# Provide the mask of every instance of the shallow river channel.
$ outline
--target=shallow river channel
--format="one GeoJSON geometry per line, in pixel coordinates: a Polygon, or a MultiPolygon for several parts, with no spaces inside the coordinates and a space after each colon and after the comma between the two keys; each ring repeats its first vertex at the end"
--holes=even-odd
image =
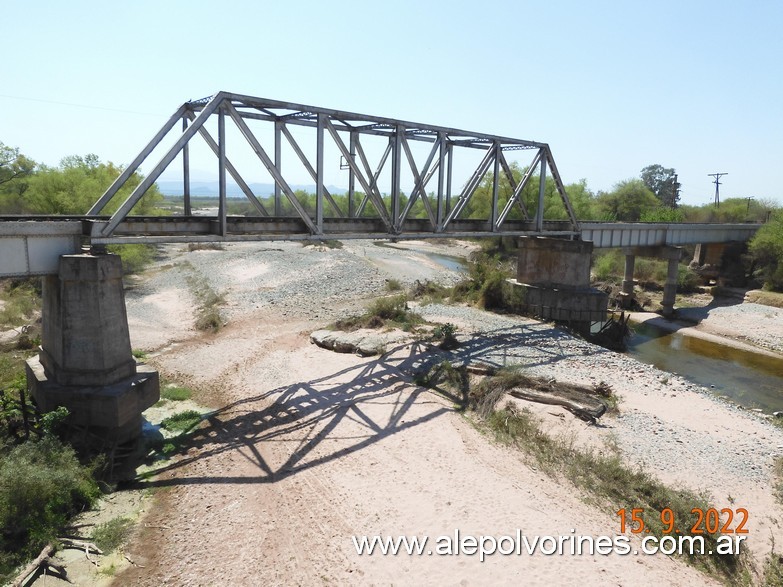
{"type": "Polygon", "coordinates": [[[675,333],[668,333],[647,325],[633,325],[634,333],[629,341],[628,354],[642,362],[651,364],[662,370],[678,374],[695,383],[708,387],[714,392],[748,408],[762,408],[764,412],[783,411],[783,359],[762,355],[724,346],[707,340],[675,333]]]}

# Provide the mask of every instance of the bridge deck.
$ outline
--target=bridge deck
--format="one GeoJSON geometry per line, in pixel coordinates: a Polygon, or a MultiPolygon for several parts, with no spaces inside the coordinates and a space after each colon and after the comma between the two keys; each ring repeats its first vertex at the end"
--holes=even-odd
{"type": "Polygon", "coordinates": [[[79,253],[83,246],[111,244],[191,242],[214,242],[349,239],[408,239],[538,235],[580,239],[593,242],[596,248],[651,246],[679,246],[691,244],[749,240],[760,226],[755,224],[669,224],[647,223],[581,223],[579,231],[574,231],[569,221],[545,221],[542,232],[536,230],[535,222],[507,220],[502,231],[493,230],[490,221],[457,219],[445,230],[435,233],[427,220],[407,219],[399,233],[390,234],[378,218],[324,218],[324,232],[318,236],[313,235],[299,217],[228,217],[223,229],[216,218],[201,216],[181,216],[127,217],[108,238],[101,234],[109,218],[90,216],[6,216],[0,218],[0,276],[46,275],[56,273],[59,255],[79,253]]]}

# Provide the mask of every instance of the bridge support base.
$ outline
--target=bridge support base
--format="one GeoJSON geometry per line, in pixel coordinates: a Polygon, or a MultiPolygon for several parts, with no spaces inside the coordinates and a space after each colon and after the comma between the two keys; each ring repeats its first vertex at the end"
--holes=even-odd
{"type": "Polygon", "coordinates": [[[42,345],[39,356],[27,360],[27,388],[41,411],[48,412],[62,405],[70,411],[70,423],[87,429],[98,438],[110,442],[122,443],[132,440],[141,434],[141,412],[159,400],[159,378],[157,372],[136,362],[132,355],[122,282],[122,267],[118,255],[61,255],[57,276],[45,276],[43,287],[43,308],[42,345]]]}
{"type": "Polygon", "coordinates": [[[548,320],[566,321],[589,326],[590,322],[605,321],[609,296],[590,286],[590,266],[593,243],[541,237],[520,237],[517,279],[509,282],[511,286],[521,291],[517,298],[521,300],[517,309],[522,312],[532,314],[548,320]]]}

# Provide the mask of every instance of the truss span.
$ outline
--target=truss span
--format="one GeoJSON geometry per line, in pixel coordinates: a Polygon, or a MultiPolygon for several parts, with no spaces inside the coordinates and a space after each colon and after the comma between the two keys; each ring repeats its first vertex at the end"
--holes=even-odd
{"type": "Polygon", "coordinates": [[[228,215],[227,180],[231,176],[251,205],[263,234],[269,236],[276,226],[278,237],[325,239],[354,235],[395,237],[476,234],[489,235],[538,234],[551,232],[543,213],[547,171],[551,175],[567,219],[564,231],[560,222],[557,232],[577,236],[579,227],[548,144],[543,143],[229,93],[220,92],[211,97],[183,104],[87,213],[94,218],[91,236],[94,242],[118,242],[130,237],[121,230],[131,222],[133,207],[181,154],[183,199],[182,217],[191,218],[190,146],[198,134],[216,158],[219,182],[219,207],[211,222],[193,222],[194,237],[207,235],[218,240],[246,235],[235,231],[239,224],[228,215]],[[274,181],[272,205],[262,200],[233,162],[227,139],[229,128],[252,153],[256,165],[274,181]],[[151,171],[107,219],[99,217],[108,204],[165,139],[174,141],[151,171]],[[325,184],[325,152],[339,153],[342,168],[347,171],[347,197],[338,202],[325,184]],[[292,188],[291,167],[306,171],[315,185],[315,205],[308,208],[292,188]],[[466,211],[485,177],[491,178],[491,200],[478,219],[474,210],[468,223],[466,211]],[[471,151],[473,168],[463,183],[459,188],[455,181],[455,152],[471,151]],[[532,156],[523,177],[514,174],[507,153],[528,150],[532,156]],[[522,196],[527,185],[536,195],[532,215],[522,196]],[[207,122],[217,118],[217,137],[208,131],[207,122]],[[413,186],[408,195],[402,191],[403,177],[413,186]],[[365,147],[372,139],[376,153],[365,147]],[[538,187],[532,184],[537,173],[538,187]],[[284,152],[292,161],[284,160],[284,152]]]}

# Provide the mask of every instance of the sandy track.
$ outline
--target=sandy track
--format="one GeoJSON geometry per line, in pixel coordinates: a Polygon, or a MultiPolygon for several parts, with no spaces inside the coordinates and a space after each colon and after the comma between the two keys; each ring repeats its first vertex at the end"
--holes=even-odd
{"type": "MultiPolygon", "coordinates": [[[[619,529],[615,510],[626,505],[589,506],[569,483],[557,483],[526,463],[519,452],[495,444],[475,429],[446,398],[412,385],[410,376],[424,349],[404,345],[383,359],[339,355],[308,344],[307,334],[355,304],[374,287],[379,292],[388,274],[366,259],[359,244],[346,250],[311,253],[312,272],[323,266],[341,267],[356,294],[345,296],[345,283],[326,283],[320,295],[273,297],[286,287],[285,271],[301,274],[308,258],[293,248],[269,264],[270,252],[254,257],[264,268],[254,266],[249,246],[240,250],[244,270],[235,281],[227,271],[220,273],[230,310],[230,324],[216,336],[197,336],[185,320],[158,336],[146,311],[146,297],[155,295],[155,281],[179,290],[172,317],[191,304],[184,281],[163,271],[128,301],[135,346],[156,351],[152,361],[165,375],[203,390],[201,400],[217,410],[195,435],[191,447],[149,484],[157,489],[155,504],[128,550],[141,567],[130,568],[117,579],[117,585],[507,584],[610,585],[712,584],[702,574],[679,561],[662,556],[494,556],[482,564],[476,556],[357,556],[351,535],[452,535],[457,528],[464,534],[499,536],[520,530],[527,535],[613,535],[619,529]],[[252,279],[273,273],[279,290],[258,290],[252,279]]],[[[625,398],[623,415],[600,429],[539,409],[550,426],[597,444],[614,437],[634,462],[644,461],[665,480],[710,490],[723,502],[727,491],[753,513],[752,533],[777,531],[778,508],[771,499],[769,483],[771,448],[783,444],[781,435],[766,424],[710,399],[680,380],[661,385],[660,372],[554,332],[533,322],[433,307],[431,317],[456,322],[465,336],[477,328],[502,330],[511,319],[517,334],[503,333],[495,345],[470,346],[485,361],[502,363],[512,357],[559,379],[609,380],[625,398]],[[722,469],[720,459],[696,458],[698,452],[717,446],[744,442],[747,460],[760,468],[752,480],[731,463],[722,469]],[[633,434],[640,423],[661,422],[666,433],[633,434]],[[671,435],[684,429],[699,437],[699,446],[677,442],[671,435]]],[[[213,279],[235,252],[201,252],[188,256],[191,265],[213,279]]],[[[419,278],[424,263],[411,256],[419,278]]],[[[764,537],[753,548],[764,549],[764,537]]]]}

